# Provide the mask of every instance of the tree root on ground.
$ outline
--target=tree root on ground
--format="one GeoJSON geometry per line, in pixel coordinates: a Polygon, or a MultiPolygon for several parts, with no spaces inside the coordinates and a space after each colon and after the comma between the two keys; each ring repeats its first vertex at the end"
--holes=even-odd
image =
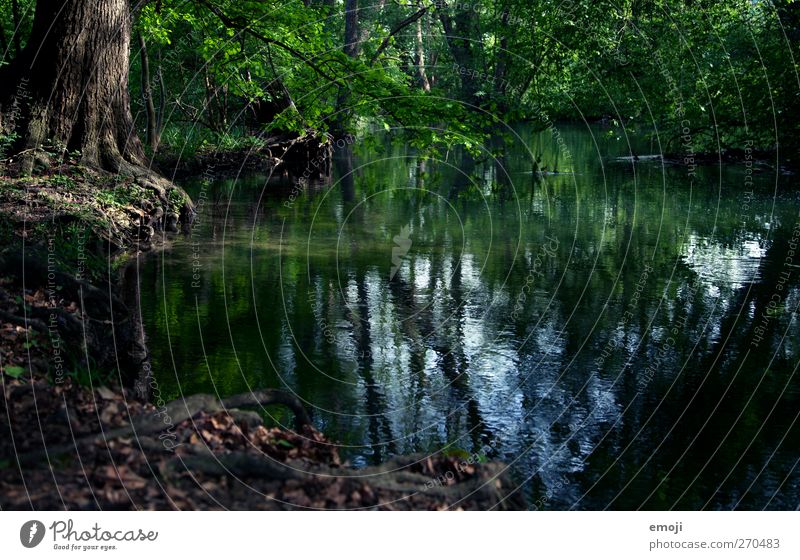
{"type": "MultiPolygon", "coordinates": [[[[148,413],[132,416],[125,426],[124,402],[105,395],[103,406],[119,406],[123,411],[111,428],[65,442],[5,459],[9,464],[19,465],[19,473],[24,479],[65,485],[66,507],[93,507],[91,499],[102,498],[94,507],[124,507],[132,499],[134,507],[194,509],[222,508],[239,509],[519,509],[526,507],[502,463],[466,462],[444,454],[397,456],[380,465],[354,469],[340,462],[336,446],[308,424],[308,417],[297,398],[281,390],[263,390],[220,399],[210,395],[196,395],[168,403],[148,413]],[[259,413],[235,407],[256,407],[279,404],[294,410],[296,432],[280,428],[266,428],[259,413]],[[79,482],[88,465],[92,473],[84,485],[79,482]],[[53,465],[58,479],[53,481],[53,465]]],[[[8,472],[0,484],[9,493],[0,502],[19,505],[28,498],[23,484],[8,472]]],[[[55,508],[52,492],[35,496],[33,507],[55,508]]],[[[73,421],[81,415],[65,409],[53,422],[73,421]]],[[[14,399],[23,398],[15,392],[14,399]]]]}
{"type": "Polygon", "coordinates": [[[108,430],[101,433],[77,439],[71,443],[58,445],[17,456],[20,465],[34,465],[46,457],[72,453],[79,449],[120,438],[136,438],[163,432],[186,420],[196,417],[202,413],[209,414],[242,406],[265,406],[278,404],[286,406],[295,413],[295,427],[299,430],[310,424],[310,420],[300,401],[292,394],[279,390],[261,390],[229,397],[221,400],[214,396],[205,394],[199,394],[171,401],[156,411],[132,418],[129,426],[108,430]]]}

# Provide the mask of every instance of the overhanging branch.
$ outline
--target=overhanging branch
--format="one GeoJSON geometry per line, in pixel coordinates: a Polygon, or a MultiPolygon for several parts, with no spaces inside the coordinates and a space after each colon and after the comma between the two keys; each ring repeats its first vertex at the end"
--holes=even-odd
{"type": "Polygon", "coordinates": [[[334,76],[330,75],[306,55],[282,41],[265,36],[246,24],[241,24],[237,22],[207,0],[200,0],[200,3],[204,5],[228,28],[238,30],[251,36],[269,45],[274,45],[300,59],[318,74],[327,80],[344,86],[347,85],[334,76]]]}

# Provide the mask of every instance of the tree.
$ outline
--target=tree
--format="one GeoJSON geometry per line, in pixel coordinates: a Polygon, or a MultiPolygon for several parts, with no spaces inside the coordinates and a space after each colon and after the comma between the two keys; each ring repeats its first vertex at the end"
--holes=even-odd
{"type": "Polygon", "coordinates": [[[10,65],[0,71],[0,110],[3,134],[16,133],[18,150],[23,154],[22,172],[32,173],[36,161],[47,163],[44,147],[62,157],[65,151],[79,151],[81,163],[91,167],[139,176],[146,173],[146,162],[141,143],[134,129],[128,90],[129,57],[131,22],[129,0],[38,0],[36,7],[31,34],[26,46],[10,65]]]}
{"type": "Polygon", "coordinates": [[[157,113],[153,97],[151,84],[150,61],[146,42],[142,34],[137,34],[140,52],[141,78],[142,99],[146,110],[146,140],[153,154],[157,151],[159,145],[164,109],[165,96],[163,84],[163,78],[159,67],[158,74],[161,84],[161,104],[157,113]]]}
{"type": "Polygon", "coordinates": [[[415,48],[415,64],[417,73],[418,85],[426,92],[430,92],[431,87],[426,73],[425,64],[425,48],[423,36],[422,19],[417,19],[415,23],[416,27],[415,48]]]}

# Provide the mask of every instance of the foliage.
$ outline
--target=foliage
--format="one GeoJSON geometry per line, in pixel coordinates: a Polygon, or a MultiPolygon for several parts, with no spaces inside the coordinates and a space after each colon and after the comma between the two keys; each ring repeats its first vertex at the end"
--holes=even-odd
{"type": "Polygon", "coordinates": [[[625,2],[614,14],[610,27],[599,35],[606,40],[598,42],[595,49],[570,66],[567,76],[576,106],[589,115],[606,114],[622,122],[632,120],[657,128],[665,149],[678,152],[713,151],[723,148],[750,146],[769,150],[780,144],[790,150],[798,145],[798,124],[785,118],[798,111],[797,65],[789,63],[796,57],[800,3],[790,1],[770,2],[731,1],[727,2],[662,2],[625,2]]]}
{"type": "MultiPolygon", "coordinates": [[[[792,0],[714,2],[695,0],[620,1],[565,0],[403,0],[375,3],[353,0],[319,0],[287,2],[251,0],[166,0],[135,5],[134,34],[148,47],[144,59],[137,40],[132,41],[130,84],[137,122],[144,131],[148,106],[142,92],[151,91],[164,146],[188,157],[205,148],[233,149],[259,147],[261,139],[275,133],[314,130],[339,135],[385,129],[418,149],[434,152],[461,144],[472,150],[503,122],[546,118],[603,119],[657,133],[663,149],[680,154],[746,146],[769,151],[779,145],[788,155],[800,148],[800,123],[792,117],[800,112],[797,52],[800,36],[800,3],[792,0]],[[149,88],[142,88],[142,61],[150,62],[149,88]],[[358,11],[354,30],[347,27],[347,9],[358,11]],[[346,44],[348,32],[356,45],[346,44]]],[[[26,45],[34,1],[0,2],[5,64],[15,56],[15,36],[26,45]]],[[[15,138],[0,137],[0,151],[15,138]]]]}
{"type": "MultiPolygon", "coordinates": [[[[345,54],[341,48],[342,13],[328,15],[330,8],[319,4],[214,1],[168,2],[146,5],[138,15],[136,32],[143,35],[159,75],[155,96],[164,95],[165,142],[177,143],[190,154],[208,145],[224,149],[247,146],[245,138],[274,132],[315,130],[343,134],[372,124],[403,130],[409,142],[426,147],[440,142],[447,146],[481,138],[475,119],[468,110],[445,95],[429,95],[413,86],[412,78],[397,61],[393,48],[387,48],[380,60],[373,60],[392,23],[409,12],[410,6],[393,6],[380,15],[364,9],[363,27],[370,29],[356,59],[345,54]]],[[[134,100],[141,100],[141,81],[133,78],[134,100]]],[[[139,74],[141,62],[134,52],[131,75],[139,74]]]]}

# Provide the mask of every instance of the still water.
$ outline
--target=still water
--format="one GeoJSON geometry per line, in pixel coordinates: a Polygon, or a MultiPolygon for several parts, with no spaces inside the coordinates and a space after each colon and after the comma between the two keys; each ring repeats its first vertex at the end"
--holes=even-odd
{"type": "Polygon", "coordinates": [[[379,462],[392,455],[451,448],[506,461],[530,503],[541,509],[724,508],[796,508],[800,499],[800,384],[795,376],[800,357],[797,311],[800,300],[800,201],[797,180],[758,166],[735,165],[698,168],[695,173],[640,156],[659,152],[655,143],[598,127],[564,125],[556,133],[516,127],[502,158],[470,157],[456,150],[428,160],[389,142],[357,142],[338,154],[332,183],[299,187],[265,182],[264,176],[186,184],[200,211],[194,234],[147,258],[141,270],[142,311],[160,391],[165,398],[202,392],[230,395],[254,388],[285,387],[305,401],[318,427],[341,445],[341,454],[356,466],[379,462]],[[546,173],[532,173],[533,158],[546,173]]]}

